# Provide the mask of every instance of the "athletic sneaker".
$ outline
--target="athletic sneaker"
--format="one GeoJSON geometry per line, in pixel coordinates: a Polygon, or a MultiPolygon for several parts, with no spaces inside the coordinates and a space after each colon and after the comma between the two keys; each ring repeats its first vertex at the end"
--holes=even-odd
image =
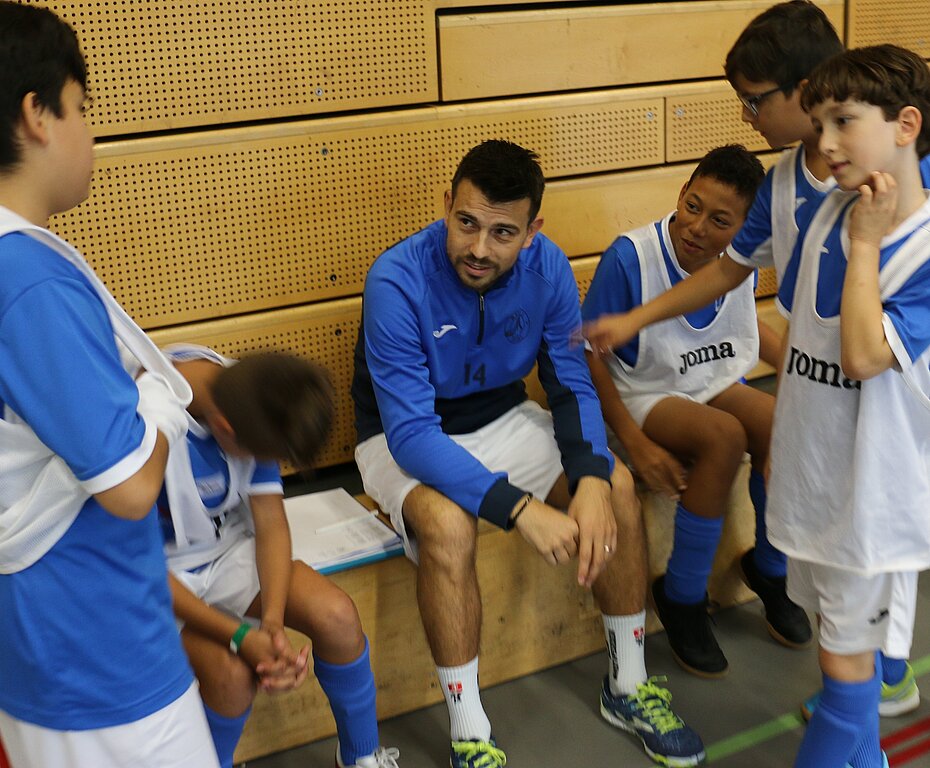
{"type": "Polygon", "coordinates": [[[505,752],[498,748],[492,735],[487,742],[478,740],[472,741],[452,741],[450,763],[451,768],[499,768],[506,765],[507,760],[505,752]]]}
{"type": "MultiPolygon", "coordinates": [[[[907,662],[904,677],[897,684],[891,685],[882,682],[879,709],[880,716],[887,717],[897,717],[913,711],[920,706],[920,696],[913,669],[907,662]]],[[[804,720],[809,721],[819,702],[820,692],[818,691],[801,704],[801,713],[804,720]]]]}
{"type": "Polygon", "coordinates": [[[674,768],[701,765],[705,759],[705,751],[702,739],[669,708],[672,696],[667,689],[658,685],[664,678],[653,677],[638,685],[635,695],[615,696],[610,692],[609,679],[605,677],[601,691],[600,710],[603,718],[609,723],[635,735],[641,740],[648,755],[658,764],[674,768]]]}
{"type": "Polygon", "coordinates": [[[762,574],[755,563],[754,548],[747,551],[740,559],[740,574],[743,581],[762,600],[767,628],[770,635],[779,643],[790,648],[804,648],[810,644],[812,637],[812,631],[809,619],[804,609],[791,601],[786,592],[786,577],[769,577],[762,574]]]}
{"type": "Polygon", "coordinates": [[[728,670],[728,662],[715,639],[711,626],[711,620],[707,612],[708,598],[696,604],[683,604],[669,600],[664,592],[664,574],[653,582],[652,593],[656,611],[664,628],[675,659],[685,670],[700,677],[717,678],[724,676],[728,670]]]}
{"type": "Polygon", "coordinates": [[[399,768],[397,761],[399,757],[399,749],[391,747],[391,748],[380,747],[371,755],[358,758],[356,763],[349,765],[345,765],[342,761],[338,745],[337,744],[336,761],[336,768],[399,768]]]}

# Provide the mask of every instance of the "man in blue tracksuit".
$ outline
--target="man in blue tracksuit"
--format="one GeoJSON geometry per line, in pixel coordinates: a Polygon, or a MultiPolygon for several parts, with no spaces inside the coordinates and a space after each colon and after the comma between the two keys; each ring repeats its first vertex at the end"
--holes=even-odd
{"type": "Polygon", "coordinates": [[[608,721],[639,736],[649,754],[664,765],[694,766],[705,757],[701,739],[669,710],[670,693],[646,675],[642,649],[647,565],[641,515],[629,473],[608,451],[601,413],[581,348],[569,340],[581,323],[577,289],[569,262],[560,249],[539,232],[543,220],[537,217],[545,182],[535,154],[507,141],[487,141],[466,153],[445,196],[445,217],[386,251],[368,272],[353,386],[359,443],[355,452],[365,489],[389,515],[404,539],[407,555],[418,564],[418,599],[421,616],[450,713],[453,768],[504,766],[507,757],[495,742],[479,696],[477,660],[482,611],[475,567],[478,516],[506,529],[514,528],[552,565],[578,558],[578,583],[592,590],[603,614],[611,665],[601,690],[601,712],[608,721]],[[537,363],[551,413],[527,399],[523,380],[537,363]],[[618,542],[624,551],[614,558],[618,542]]]}

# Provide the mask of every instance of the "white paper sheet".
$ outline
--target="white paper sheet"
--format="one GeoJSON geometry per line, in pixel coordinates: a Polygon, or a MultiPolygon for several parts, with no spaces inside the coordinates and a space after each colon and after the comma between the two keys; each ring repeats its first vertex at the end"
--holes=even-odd
{"type": "Polygon", "coordinates": [[[400,537],[342,488],[328,490],[284,499],[285,510],[291,532],[293,558],[302,560],[319,572],[326,573],[386,557],[403,550],[400,537]]]}

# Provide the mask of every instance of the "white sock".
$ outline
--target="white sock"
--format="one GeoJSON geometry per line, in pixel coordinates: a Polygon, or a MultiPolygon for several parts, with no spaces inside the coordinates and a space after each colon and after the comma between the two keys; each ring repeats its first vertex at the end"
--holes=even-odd
{"type": "Polygon", "coordinates": [[[602,615],[605,628],[609,661],[608,677],[612,696],[635,694],[638,685],[647,680],[644,657],[645,619],[645,610],[636,614],[624,616],[616,616],[602,615]]]}
{"type": "Polygon", "coordinates": [[[491,725],[481,703],[478,681],[478,656],[471,661],[458,667],[436,667],[449,712],[451,737],[452,741],[464,741],[475,740],[488,741],[491,735],[491,725]]]}

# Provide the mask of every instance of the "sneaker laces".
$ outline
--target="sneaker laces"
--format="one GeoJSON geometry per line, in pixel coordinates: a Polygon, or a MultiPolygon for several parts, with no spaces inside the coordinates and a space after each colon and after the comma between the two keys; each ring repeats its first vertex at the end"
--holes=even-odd
{"type": "Polygon", "coordinates": [[[337,768],[399,768],[397,761],[399,757],[400,753],[399,749],[394,747],[378,747],[375,752],[368,756],[358,758],[357,762],[352,766],[344,766],[341,759],[338,749],[337,750],[336,762],[337,768]]]}
{"type": "Polygon", "coordinates": [[[460,742],[452,741],[452,749],[456,754],[461,756],[467,761],[474,761],[473,766],[485,766],[492,768],[505,765],[507,761],[505,752],[489,742],[481,741],[466,741],[460,742]]]}
{"type": "Polygon", "coordinates": [[[663,676],[654,676],[637,686],[637,692],[630,697],[635,700],[637,709],[646,721],[660,732],[664,734],[684,727],[684,722],[669,708],[672,697],[671,691],[657,684],[668,680],[663,676]]]}
{"type": "Polygon", "coordinates": [[[374,754],[377,768],[399,768],[397,761],[399,757],[400,753],[399,749],[395,747],[379,747],[374,754]]]}

